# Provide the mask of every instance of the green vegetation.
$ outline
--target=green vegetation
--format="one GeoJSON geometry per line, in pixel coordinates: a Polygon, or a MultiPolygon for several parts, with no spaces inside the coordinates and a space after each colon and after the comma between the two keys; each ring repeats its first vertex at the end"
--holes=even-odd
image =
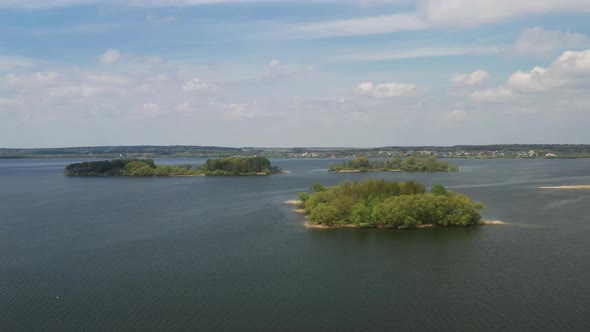
{"type": "Polygon", "coordinates": [[[201,169],[205,175],[267,175],[280,173],[281,169],[276,166],[272,166],[270,161],[264,157],[243,158],[235,157],[222,158],[224,159],[208,160],[202,167],[201,169]]]}
{"type": "Polygon", "coordinates": [[[269,160],[263,157],[244,158],[233,157],[214,160],[208,160],[202,167],[194,167],[190,165],[161,165],[157,166],[152,159],[114,159],[110,161],[103,161],[76,163],[66,166],[65,173],[68,176],[126,176],[137,177],[160,176],[189,176],[210,175],[214,176],[251,175],[267,175],[279,173],[280,169],[276,166],[272,166],[269,160]]]}
{"type": "Polygon", "coordinates": [[[315,185],[312,193],[300,193],[297,197],[301,200],[300,208],[304,210],[312,224],[331,227],[384,228],[403,229],[432,226],[466,226],[479,224],[481,217],[478,211],[484,207],[481,203],[475,203],[467,196],[446,190],[442,185],[433,185],[432,192],[427,194],[424,186],[413,181],[402,183],[379,180],[367,180],[359,183],[348,181],[343,182],[338,186],[326,188],[320,185],[315,185]]]}
{"type": "Polygon", "coordinates": [[[68,176],[130,176],[135,177],[158,176],[179,176],[198,175],[201,173],[199,170],[193,169],[191,165],[186,165],[172,166],[164,165],[156,166],[153,160],[149,159],[115,159],[111,161],[103,161],[76,163],[66,166],[65,173],[68,176]]]}
{"type": "Polygon", "coordinates": [[[432,157],[423,158],[410,156],[402,161],[400,158],[395,158],[382,162],[377,160],[371,161],[366,157],[358,157],[348,162],[344,161],[340,164],[334,164],[329,166],[329,172],[335,172],[358,171],[362,172],[375,171],[400,171],[425,172],[438,171],[443,172],[460,171],[457,166],[446,162],[438,161],[436,157],[432,157]]]}

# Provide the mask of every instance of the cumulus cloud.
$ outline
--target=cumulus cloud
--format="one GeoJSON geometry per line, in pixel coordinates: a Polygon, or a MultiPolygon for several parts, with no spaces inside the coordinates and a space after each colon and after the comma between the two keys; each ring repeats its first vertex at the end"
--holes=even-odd
{"type": "Polygon", "coordinates": [[[43,71],[29,71],[17,70],[8,74],[0,74],[0,111],[11,116],[26,115],[27,121],[44,121],[43,119],[67,119],[71,121],[78,119],[87,123],[98,119],[117,118],[123,120],[141,121],[158,117],[173,112],[191,117],[196,109],[206,109],[209,102],[218,96],[214,91],[205,95],[186,93],[181,87],[186,86],[189,92],[205,88],[208,84],[200,80],[187,80],[195,69],[181,64],[170,64],[163,68],[148,65],[138,59],[124,68],[113,66],[107,71],[94,68],[69,67],[65,65],[54,66],[50,63],[43,65],[48,69],[43,71]]]}
{"type": "Polygon", "coordinates": [[[590,79],[590,50],[584,51],[566,51],[553,62],[549,67],[545,68],[537,66],[528,72],[518,71],[512,74],[508,81],[508,87],[517,92],[533,92],[544,91],[550,89],[575,83],[580,79],[590,79]]]}
{"type": "Polygon", "coordinates": [[[276,68],[280,66],[280,62],[277,60],[272,60],[268,63],[268,67],[272,69],[276,68]]]}
{"type": "Polygon", "coordinates": [[[517,71],[512,74],[505,85],[495,88],[476,91],[471,95],[474,100],[481,101],[506,100],[517,95],[545,92],[555,92],[564,89],[578,89],[587,90],[590,85],[590,50],[583,51],[566,51],[556,59],[552,63],[549,67],[545,67],[535,66],[531,71],[517,71]]]}
{"type": "Polygon", "coordinates": [[[197,78],[195,78],[183,84],[182,90],[186,92],[191,92],[204,91],[209,89],[210,87],[208,83],[201,80],[197,78]]]}
{"type": "Polygon", "coordinates": [[[110,49],[106,51],[98,58],[100,62],[107,65],[111,65],[119,61],[122,57],[122,56],[121,52],[115,49],[110,49]]]}
{"type": "Polygon", "coordinates": [[[356,87],[355,92],[360,95],[368,96],[378,98],[399,98],[414,97],[420,94],[420,90],[417,86],[413,84],[401,83],[390,82],[376,85],[372,82],[365,82],[361,83],[356,87]]]}
{"type": "Polygon", "coordinates": [[[478,69],[471,73],[466,74],[462,73],[458,73],[452,76],[451,81],[455,86],[474,86],[482,84],[486,82],[490,78],[490,74],[486,70],[478,69]]]}
{"type": "Polygon", "coordinates": [[[519,55],[547,56],[557,51],[570,48],[577,48],[590,45],[590,39],[584,35],[571,32],[564,32],[557,30],[546,30],[540,27],[532,27],[521,32],[516,41],[514,47],[514,53],[519,55]]]}

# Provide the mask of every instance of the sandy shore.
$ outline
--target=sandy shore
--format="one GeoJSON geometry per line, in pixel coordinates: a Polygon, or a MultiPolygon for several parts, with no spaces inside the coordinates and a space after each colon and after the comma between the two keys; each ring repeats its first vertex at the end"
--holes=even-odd
{"type": "Polygon", "coordinates": [[[342,170],[338,171],[338,173],[359,173],[362,171],[358,170],[342,170]]]}
{"type": "Polygon", "coordinates": [[[284,202],[284,204],[291,205],[296,205],[298,206],[303,203],[302,202],[301,200],[288,200],[284,202]]]}
{"type": "Polygon", "coordinates": [[[590,185],[572,185],[568,186],[544,186],[538,188],[540,189],[590,189],[590,185]]]}
{"type": "Polygon", "coordinates": [[[498,220],[486,220],[488,221],[483,221],[479,224],[486,225],[506,225],[506,223],[502,221],[498,220]]]}
{"type": "MultiPolygon", "coordinates": [[[[315,229],[340,229],[345,228],[360,229],[355,225],[349,224],[345,225],[331,226],[314,224],[309,222],[305,222],[304,225],[306,228],[315,229]]],[[[490,220],[488,221],[484,221],[480,222],[480,225],[506,225],[506,223],[498,220],[490,220]]],[[[418,225],[413,229],[422,229],[440,227],[436,225],[426,224],[428,225],[418,225]]],[[[373,228],[379,229],[386,229],[385,225],[378,225],[373,228]]],[[[403,229],[392,229],[395,230],[405,230],[403,229]]]]}

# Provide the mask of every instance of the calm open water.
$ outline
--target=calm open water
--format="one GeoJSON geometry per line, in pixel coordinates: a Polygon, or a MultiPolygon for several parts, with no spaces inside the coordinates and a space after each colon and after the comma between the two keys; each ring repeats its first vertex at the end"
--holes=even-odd
{"type": "MultiPolygon", "coordinates": [[[[75,160],[0,160],[0,331],[212,331],[384,331],[388,330],[441,331],[505,330],[516,331],[590,331],[590,190],[540,190],[541,185],[590,184],[590,160],[456,160],[463,170],[458,173],[405,173],[327,174],[326,167],[335,160],[276,160],[272,162],[293,173],[266,177],[123,178],[69,178],[62,175],[63,166],[75,160]],[[304,218],[282,203],[315,183],[336,184],[345,179],[359,180],[370,176],[403,181],[412,178],[428,185],[439,183],[486,203],[485,219],[500,219],[513,225],[405,231],[369,230],[310,230],[303,227],[304,218]]],[[[201,163],[201,160],[158,160],[158,163],[201,163]]]]}

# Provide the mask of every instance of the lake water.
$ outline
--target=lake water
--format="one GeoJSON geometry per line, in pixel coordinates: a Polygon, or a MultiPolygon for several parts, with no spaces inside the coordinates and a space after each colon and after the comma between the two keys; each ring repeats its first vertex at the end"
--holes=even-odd
{"type": "MultiPolygon", "coordinates": [[[[590,160],[456,160],[462,171],[458,173],[404,173],[328,174],[326,168],[333,160],[272,160],[291,174],[262,177],[125,178],[69,178],[62,175],[63,167],[74,160],[0,160],[0,331],[114,331],[118,330],[155,331],[387,331],[391,330],[440,331],[510,330],[515,331],[590,331],[590,190],[538,190],[539,185],[590,184],[590,160]],[[437,182],[485,203],[484,219],[500,219],[511,225],[403,231],[371,230],[310,230],[303,227],[304,218],[282,203],[319,182],[332,186],[345,179],[361,180],[372,176],[401,181],[414,179],[429,186],[437,182]]],[[[202,163],[198,160],[157,160],[158,163],[202,163]]]]}

